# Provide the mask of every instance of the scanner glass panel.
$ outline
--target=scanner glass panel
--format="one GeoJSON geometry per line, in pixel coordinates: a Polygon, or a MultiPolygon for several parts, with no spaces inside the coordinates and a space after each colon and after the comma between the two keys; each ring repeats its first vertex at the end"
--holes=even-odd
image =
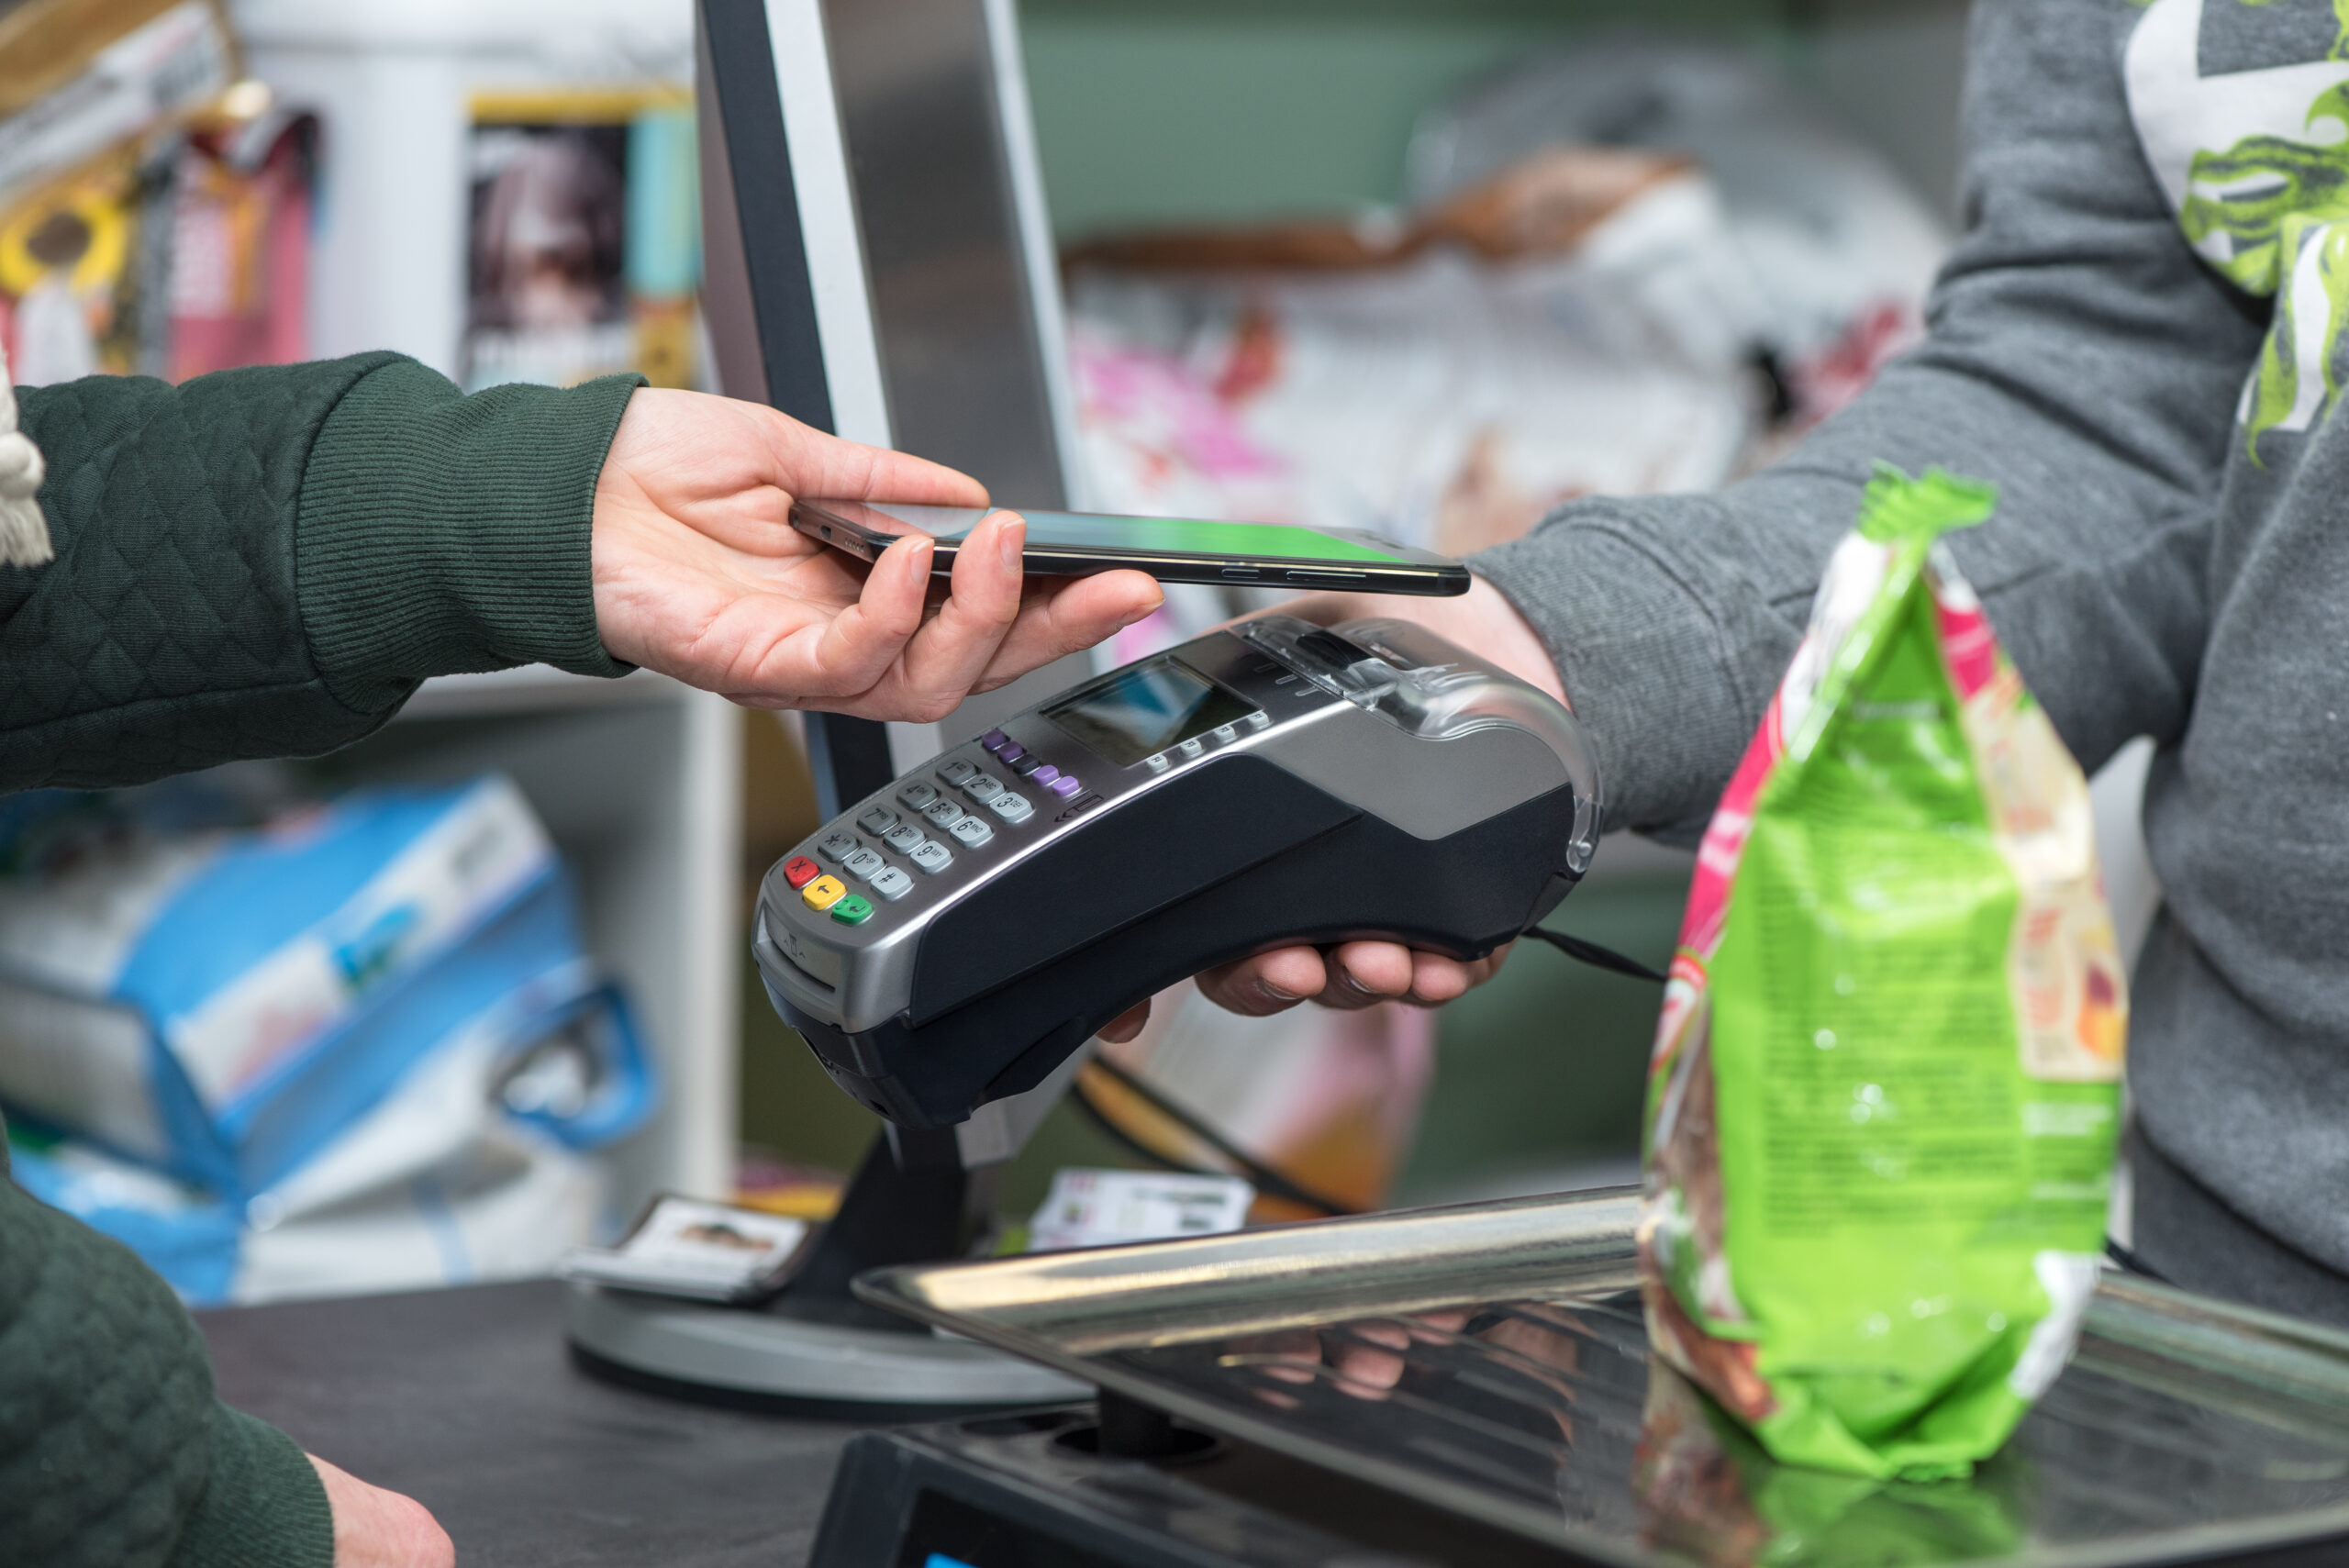
{"type": "Polygon", "coordinates": [[[1068,700],[1045,709],[1042,716],[1079,742],[1119,766],[1131,765],[1154,753],[1239,720],[1256,710],[1252,705],[1188,670],[1168,656],[1144,661],[1068,700]]]}

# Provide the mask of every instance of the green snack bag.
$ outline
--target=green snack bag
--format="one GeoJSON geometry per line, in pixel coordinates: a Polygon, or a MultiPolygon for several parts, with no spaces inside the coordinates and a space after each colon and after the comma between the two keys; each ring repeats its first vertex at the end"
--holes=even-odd
{"type": "Polygon", "coordinates": [[[2126,987],[2097,867],[2086,780],[2013,668],[1937,535],[1988,517],[1996,492],[1932,469],[1919,480],[1885,468],[1866,490],[1858,523],[1830,561],[1804,639],[1706,833],[1658,1028],[1647,1096],[1639,1256],[1655,1353],[1707,1390],[1777,1460],[1874,1478],[1959,1476],[1994,1451],[2068,1359],[2102,1254],[2126,1027],[2126,987]]]}

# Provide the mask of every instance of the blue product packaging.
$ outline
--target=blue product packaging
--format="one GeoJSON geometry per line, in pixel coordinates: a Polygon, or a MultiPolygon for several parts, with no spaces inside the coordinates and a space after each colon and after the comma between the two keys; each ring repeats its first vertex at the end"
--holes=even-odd
{"type": "MultiPolygon", "coordinates": [[[[584,973],[585,950],[569,885],[545,832],[511,781],[494,773],[460,786],[363,788],[330,804],[279,812],[257,829],[178,821],[165,795],[147,808],[55,812],[0,832],[13,872],[0,880],[0,1103],[83,1149],[149,1168],[235,1207],[283,1183],[391,1093],[416,1063],[533,988],[584,973]]],[[[565,1135],[601,1142],[643,1119],[653,1090],[642,1056],[627,1030],[627,1058],[606,1079],[593,1129],[565,1135]]]]}

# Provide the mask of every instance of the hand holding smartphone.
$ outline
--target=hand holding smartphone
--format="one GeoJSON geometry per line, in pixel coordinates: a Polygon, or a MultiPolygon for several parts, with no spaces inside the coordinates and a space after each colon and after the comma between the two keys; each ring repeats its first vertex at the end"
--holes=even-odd
{"type": "MultiPolygon", "coordinates": [[[[1028,524],[1023,566],[1028,576],[1067,577],[1131,568],[1161,581],[1442,596],[1466,593],[1473,580],[1460,562],[1360,530],[1016,509],[1028,524]]],[[[812,499],[794,503],[792,527],[863,560],[874,561],[896,539],[916,531],[934,537],[933,576],[950,573],[958,544],[991,509],[812,499]]]]}

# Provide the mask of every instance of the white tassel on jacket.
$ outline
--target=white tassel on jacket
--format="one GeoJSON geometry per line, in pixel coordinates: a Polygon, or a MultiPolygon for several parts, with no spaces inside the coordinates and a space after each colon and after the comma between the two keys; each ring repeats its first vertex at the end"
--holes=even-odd
{"type": "Polygon", "coordinates": [[[45,477],[45,463],[37,444],[18,428],[18,408],[4,348],[0,350],[0,565],[25,567],[39,566],[52,560],[55,552],[37,495],[45,477]]]}

